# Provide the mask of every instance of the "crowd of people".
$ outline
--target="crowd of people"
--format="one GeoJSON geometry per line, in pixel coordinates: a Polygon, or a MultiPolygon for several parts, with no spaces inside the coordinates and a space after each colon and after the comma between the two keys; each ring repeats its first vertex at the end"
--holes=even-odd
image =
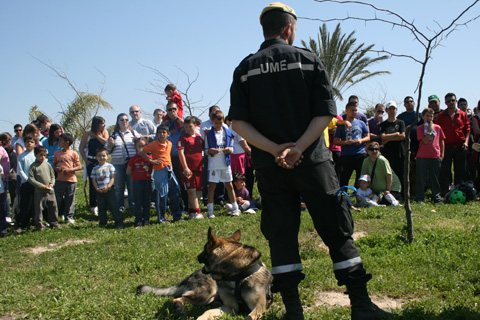
{"type": "MultiPolygon", "coordinates": [[[[16,123],[13,136],[6,132],[0,135],[0,150],[2,173],[0,204],[3,209],[0,221],[0,232],[5,233],[15,207],[15,226],[18,233],[32,222],[37,230],[44,230],[43,217],[52,228],[60,228],[58,217],[69,223],[74,223],[75,206],[76,172],[82,169],[80,156],[84,164],[84,175],[89,187],[88,201],[93,215],[98,216],[101,227],[107,225],[107,209],[111,211],[117,228],[123,228],[122,213],[126,207],[135,213],[135,223],[138,227],[150,224],[150,207],[154,206],[160,223],[166,222],[165,214],[168,207],[175,223],[187,214],[189,219],[203,219],[199,203],[202,198],[209,219],[215,217],[214,204],[225,205],[230,216],[239,216],[242,212],[253,213],[260,207],[260,203],[251,199],[254,182],[254,174],[249,143],[232,129],[231,122],[216,105],[209,108],[209,120],[203,122],[195,116],[183,117],[182,98],[172,83],[165,88],[168,101],[166,110],[156,109],[153,113],[153,121],[142,117],[142,110],[136,105],[130,107],[129,114],[119,113],[113,132],[109,134],[104,119],[96,115],[91,122],[91,128],[83,136],[79,145],[79,155],[72,149],[74,145],[73,137],[43,114],[24,127],[16,123]]],[[[359,211],[358,207],[385,206],[398,206],[402,198],[405,145],[405,128],[415,121],[415,102],[409,95],[404,100],[405,111],[397,116],[397,104],[393,101],[376,105],[371,120],[358,111],[358,96],[350,96],[344,114],[333,118],[325,132],[325,143],[331,152],[340,185],[347,186],[355,170],[356,204],[348,200],[351,210],[359,211]]],[[[463,97],[457,102],[455,94],[449,92],[445,97],[446,109],[442,111],[440,99],[435,95],[428,96],[428,107],[423,110],[417,124],[411,131],[410,142],[412,165],[410,185],[414,199],[419,202],[425,201],[425,191],[430,187],[433,202],[441,204],[451,185],[470,180],[479,188],[480,112],[478,106],[472,113],[463,97]],[[451,174],[452,161],[454,165],[454,179],[451,174]]]]}
{"type": "Polygon", "coordinates": [[[61,228],[59,220],[75,224],[75,196],[78,171],[84,169],[84,179],[89,188],[88,199],[92,214],[98,217],[99,225],[103,227],[108,223],[107,210],[111,212],[117,229],[123,229],[123,212],[128,209],[135,214],[135,226],[150,225],[150,208],[155,207],[159,223],[166,222],[166,212],[168,207],[175,223],[182,220],[185,213],[191,220],[204,218],[199,205],[199,196],[203,196],[208,218],[215,218],[214,203],[225,206],[229,215],[238,217],[242,212],[254,213],[260,205],[249,197],[253,190],[253,170],[250,157],[250,148],[244,139],[233,131],[228,120],[217,105],[209,108],[210,120],[203,122],[195,116],[183,117],[182,98],[172,83],[164,89],[168,99],[166,110],[156,109],[153,114],[153,121],[142,117],[142,110],[136,104],[130,107],[129,114],[123,113],[118,114],[113,132],[109,133],[106,129],[105,119],[99,116],[92,117],[90,129],[83,135],[79,144],[79,153],[73,150],[74,142],[72,135],[43,115],[24,127],[16,123],[13,136],[6,132],[0,135],[0,148],[2,180],[0,187],[0,233],[7,233],[7,225],[14,222],[16,232],[20,232],[32,224],[40,232],[47,225],[53,228],[61,228]],[[7,189],[10,194],[10,202],[7,198],[7,189]]]}

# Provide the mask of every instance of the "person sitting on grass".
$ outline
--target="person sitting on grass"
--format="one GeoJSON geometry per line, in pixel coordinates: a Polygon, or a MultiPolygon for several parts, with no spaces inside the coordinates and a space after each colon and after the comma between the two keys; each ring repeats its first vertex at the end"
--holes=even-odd
{"type": "MultiPolygon", "coordinates": [[[[130,159],[127,166],[126,173],[127,175],[131,175],[133,180],[133,193],[135,205],[135,222],[137,227],[145,226],[150,224],[150,201],[152,190],[152,166],[147,160],[143,158],[137,153],[137,154],[130,159]]],[[[142,136],[142,137],[134,139],[135,146],[138,153],[149,142],[149,136],[142,136]]]]}
{"type": "Polygon", "coordinates": [[[391,168],[388,161],[380,152],[380,147],[378,142],[369,142],[366,147],[369,157],[365,158],[362,165],[361,175],[370,175],[371,183],[371,188],[374,193],[379,195],[383,194],[383,199],[379,202],[382,204],[389,204],[393,207],[401,205],[397,199],[400,195],[401,186],[400,181],[395,173],[391,168]]]}
{"type": "Polygon", "coordinates": [[[167,140],[169,133],[169,127],[163,124],[158,126],[156,132],[157,140],[145,146],[138,151],[138,154],[150,164],[154,166],[154,180],[155,188],[158,192],[156,204],[157,209],[158,221],[160,223],[166,222],[165,216],[168,198],[170,202],[169,206],[173,217],[174,222],[182,220],[181,207],[180,189],[177,180],[173,171],[171,157],[172,143],[167,140]],[[151,152],[151,158],[147,156],[147,152],[151,152]]]}
{"type": "Polygon", "coordinates": [[[44,226],[42,222],[43,218],[42,213],[46,207],[48,214],[46,219],[50,225],[51,228],[62,229],[58,222],[58,216],[57,205],[53,187],[55,184],[55,175],[52,166],[46,161],[47,155],[47,149],[43,146],[38,146],[34,148],[35,162],[30,166],[29,171],[28,182],[35,187],[33,206],[35,214],[34,217],[34,221],[37,231],[41,231],[44,230],[44,226]]]}
{"type": "Polygon", "coordinates": [[[356,198],[357,202],[357,206],[362,207],[366,207],[379,206],[378,201],[379,201],[379,197],[374,193],[370,187],[370,176],[368,175],[363,175],[358,179],[359,183],[359,187],[357,190],[356,198]]]}
{"type": "Polygon", "coordinates": [[[184,121],[184,125],[185,133],[178,139],[177,144],[178,154],[181,167],[181,179],[185,186],[188,195],[189,219],[202,219],[203,217],[198,202],[197,191],[203,191],[203,157],[202,153],[203,149],[203,141],[198,133],[195,132],[196,128],[196,117],[187,117],[184,121]]]}
{"type": "MultiPolygon", "coordinates": [[[[233,182],[235,195],[237,204],[241,211],[245,213],[255,213],[257,208],[256,204],[252,201],[249,192],[246,188],[246,178],[244,175],[237,173],[233,178],[233,182]]],[[[229,211],[233,210],[231,204],[226,204],[225,208],[229,211]]]]}
{"type": "Polygon", "coordinates": [[[115,190],[114,185],[116,173],[115,167],[111,164],[107,162],[108,156],[108,152],[106,148],[102,147],[96,150],[96,159],[99,163],[92,169],[91,176],[93,185],[97,193],[97,197],[99,221],[99,227],[106,227],[108,221],[107,210],[109,208],[113,215],[117,229],[123,229],[123,218],[119,209],[119,207],[116,201],[115,190]]]}

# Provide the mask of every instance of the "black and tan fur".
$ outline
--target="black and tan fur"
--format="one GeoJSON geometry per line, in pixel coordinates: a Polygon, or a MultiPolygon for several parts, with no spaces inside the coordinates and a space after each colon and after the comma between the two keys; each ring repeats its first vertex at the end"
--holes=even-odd
{"type": "Polygon", "coordinates": [[[183,311],[185,302],[197,305],[206,305],[214,303],[220,303],[222,307],[208,310],[197,319],[200,320],[212,319],[220,316],[224,313],[237,313],[241,311],[241,304],[244,303],[249,313],[246,319],[259,319],[264,312],[271,299],[271,274],[267,267],[259,261],[261,253],[254,248],[239,243],[241,235],[239,229],[229,238],[216,238],[209,227],[208,234],[208,239],[203,251],[198,257],[199,262],[204,264],[203,268],[196,271],[178,284],[168,288],[161,288],[146,286],[137,287],[139,293],[153,293],[157,295],[175,297],[174,302],[178,311],[183,311]]]}

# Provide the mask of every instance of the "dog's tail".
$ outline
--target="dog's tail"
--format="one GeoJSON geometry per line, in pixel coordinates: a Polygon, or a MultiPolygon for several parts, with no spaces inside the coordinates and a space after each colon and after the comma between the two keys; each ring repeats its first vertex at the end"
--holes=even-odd
{"type": "Polygon", "coordinates": [[[184,292],[185,288],[182,287],[184,286],[175,285],[171,287],[165,287],[167,288],[159,287],[155,287],[143,285],[141,285],[137,287],[137,293],[139,294],[143,294],[152,293],[158,296],[169,296],[177,298],[177,297],[181,297],[184,292]]]}

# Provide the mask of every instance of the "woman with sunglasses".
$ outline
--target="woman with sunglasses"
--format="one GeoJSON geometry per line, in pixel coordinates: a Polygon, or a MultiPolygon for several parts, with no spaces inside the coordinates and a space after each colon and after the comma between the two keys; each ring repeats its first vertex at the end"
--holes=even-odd
{"type": "Polygon", "coordinates": [[[380,146],[378,142],[368,142],[366,148],[369,157],[364,159],[361,171],[361,175],[370,175],[372,192],[376,194],[383,194],[383,198],[380,203],[383,204],[389,204],[393,207],[400,205],[397,199],[400,196],[401,186],[399,178],[391,168],[389,162],[380,152],[380,146]]]}
{"type": "Polygon", "coordinates": [[[96,150],[104,146],[108,139],[108,131],[106,130],[105,119],[99,116],[92,117],[91,126],[91,130],[84,134],[80,143],[79,152],[84,161],[87,172],[89,183],[89,201],[92,213],[96,216],[98,215],[97,198],[96,190],[90,177],[92,170],[98,163],[98,162],[95,156],[96,150]]]}
{"type": "Polygon", "coordinates": [[[128,195],[128,203],[130,210],[134,211],[133,186],[132,176],[126,174],[126,170],[129,159],[137,153],[133,140],[137,137],[138,138],[142,136],[139,133],[132,129],[128,121],[128,115],[124,113],[118,114],[114,131],[110,136],[105,147],[111,154],[111,162],[115,169],[115,174],[116,174],[114,183],[116,200],[121,212],[125,211],[124,198],[125,185],[127,185],[128,195]]]}

